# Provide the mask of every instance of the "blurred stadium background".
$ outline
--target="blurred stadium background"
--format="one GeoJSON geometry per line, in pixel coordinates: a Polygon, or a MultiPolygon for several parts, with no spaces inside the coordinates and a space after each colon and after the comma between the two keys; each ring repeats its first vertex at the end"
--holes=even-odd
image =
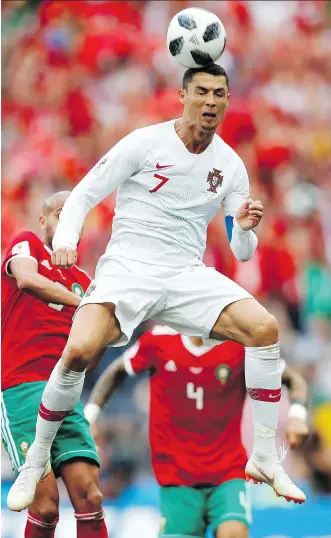
{"type": "MultiPolygon", "coordinates": [[[[255,538],[286,536],[293,538],[331,536],[331,136],[331,3],[322,1],[204,1],[62,1],[10,0],[1,2],[2,13],[2,254],[6,250],[11,236],[24,228],[38,233],[38,218],[44,196],[58,189],[71,189],[109,148],[132,129],[180,116],[182,108],[176,97],[184,71],[169,58],[165,44],[166,27],[175,13],[189,6],[205,7],[216,13],[224,23],[228,36],[227,48],[220,62],[230,75],[231,103],[220,134],[242,157],[249,172],[253,195],[265,203],[265,216],[258,230],[260,247],[253,259],[243,265],[236,262],[228,246],[222,217],[215,219],[210,227],[205,261],[243,285],[274,313],[280,322],[283,357],[301,371],[309,382],[311,403],[311,437],[302,450],[288,455],[286,464],[292,477],[309,493],[308,502],[301,507],[282,504],[267,487],[251,487],[254,520],[251,536],[255,538]]],[[[102,459],[102,487],[106,501],[108,526],[111,538],[156,538],[158,526],[158,491],[150,470],[147,434],[148,380],[140,378],[129,382],[104,411],[100,425],[99,443],[102,459]]],[[[98,258],[108,241],[114,204],[112,195],[89,214],[79,252],[79,262],[92,276],[98,258]]],[[[6,454],[2,451],[3,538],[17,538],[23,535],[25,515],[9,513],[5,508],[6,493],[13,477],[6,454]]],[[[58,537],[75,536],[74,519],[64,493],[58,537]]],[[[84,398],[107,363],[106,358],[99,368],[88,376],[84,398]]],[[[251,443],[249,406],[243,424],[243,434],[248,449],[251,443]]],[[[283,398],[280,422],[280,443],[288,407],[286,393],[283,398]]],[[[119,350],[109,350],[108,359],[114,358],[119,350]]],[[[148,328],[146,324],[137,331],[136,337],[148,328]]]]}

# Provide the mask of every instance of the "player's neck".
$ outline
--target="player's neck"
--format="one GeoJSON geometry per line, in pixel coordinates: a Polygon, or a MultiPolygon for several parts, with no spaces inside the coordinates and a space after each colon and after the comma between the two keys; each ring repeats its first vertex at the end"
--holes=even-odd
{"type": "Polygon", "coordinates": [[[190,337],[191,342],[194,346],[199,347],[203,346],[203,342],[201,338],[200,337],[192,336],[194,337],[190,337]]]}
{"type": "Polygon", "coordinates": [[[187,148],[189,152],[197,154],[202,153],[209,145],[212,142],[215,131],[204,131],[198,128],[195,124],[191,124],[182,118],[176,122],[175,127],[176,132],[179,137],[187,148]]]}

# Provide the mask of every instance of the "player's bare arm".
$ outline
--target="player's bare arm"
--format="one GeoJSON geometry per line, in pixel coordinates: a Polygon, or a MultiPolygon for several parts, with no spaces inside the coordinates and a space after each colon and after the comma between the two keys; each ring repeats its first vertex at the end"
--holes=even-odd
{"type": "Polygon", "coordinates": [[[286,437],[289,447],[293,449],[301,445],[305,441],[309,434],[309,429],[307,423],[307,412],[308,390],[307,384],[303,376],[292,368],[287,366],[282,377],[282,383],[288,387],[289,391],[289,397],[291,404],[286,430],[286,437]]]}
{"type": "Polygon", "coordinates": [[[48,303],[60,304],[68,306],[77,307],[80,303],[81,297],[71,292],[61,285],[52,281],[38,273],[38,266],[34,260],[27,258],[14,258],[10,263],[10,270],[17,283],[19,289],[39,299],[48,303]]]}
{"type": "Polygon", "coordinates": [[[128,376],[128,375],[125,369],[123,357],[119,357],[110,364],[98,380],[94,387],[92,391],[89,399],[87,405],[92,404],[96,405],[100,408],[104,407],[107,401],[113,394],[123,383],[128,376]]]}

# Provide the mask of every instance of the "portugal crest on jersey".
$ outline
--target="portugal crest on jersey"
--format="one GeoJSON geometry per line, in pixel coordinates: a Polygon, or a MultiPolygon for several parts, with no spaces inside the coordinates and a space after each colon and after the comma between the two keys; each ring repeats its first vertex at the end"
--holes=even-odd
{"type": "Polygon", "coordinates": [[[230,367],[224,364],[222,364],[217,367],[215,371],[216,378],[219,380],[222,385],[225,385],[231,375],[231,371],[230,367]]]}
{"type": "Polygon", "coordinates": [[[217,188],[221,186],[224,178],[223,179],[222,173],[221,171],[213,167],[213,171],[209,171],[207,179],[207,181],[209,184],[209,189],[206,189],[209,191],[213,193],[217,193],[217,188]]]}

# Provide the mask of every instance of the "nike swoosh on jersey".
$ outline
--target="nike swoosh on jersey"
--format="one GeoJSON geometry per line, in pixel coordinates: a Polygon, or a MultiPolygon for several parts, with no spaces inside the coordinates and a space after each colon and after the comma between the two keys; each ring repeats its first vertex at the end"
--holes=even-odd
{"type": "Polygon", "coordinates": [[[269,394],[269,398],[272,399],[279,398],[280,394],[272,395],[274,394],[269,394]]]}
{"type": "Polygon", "coordinates": [[[159,169],[163,169],[175,166],[176,165],[160,165],[159,161],[156,165],[156,168],[159,169]]]}

